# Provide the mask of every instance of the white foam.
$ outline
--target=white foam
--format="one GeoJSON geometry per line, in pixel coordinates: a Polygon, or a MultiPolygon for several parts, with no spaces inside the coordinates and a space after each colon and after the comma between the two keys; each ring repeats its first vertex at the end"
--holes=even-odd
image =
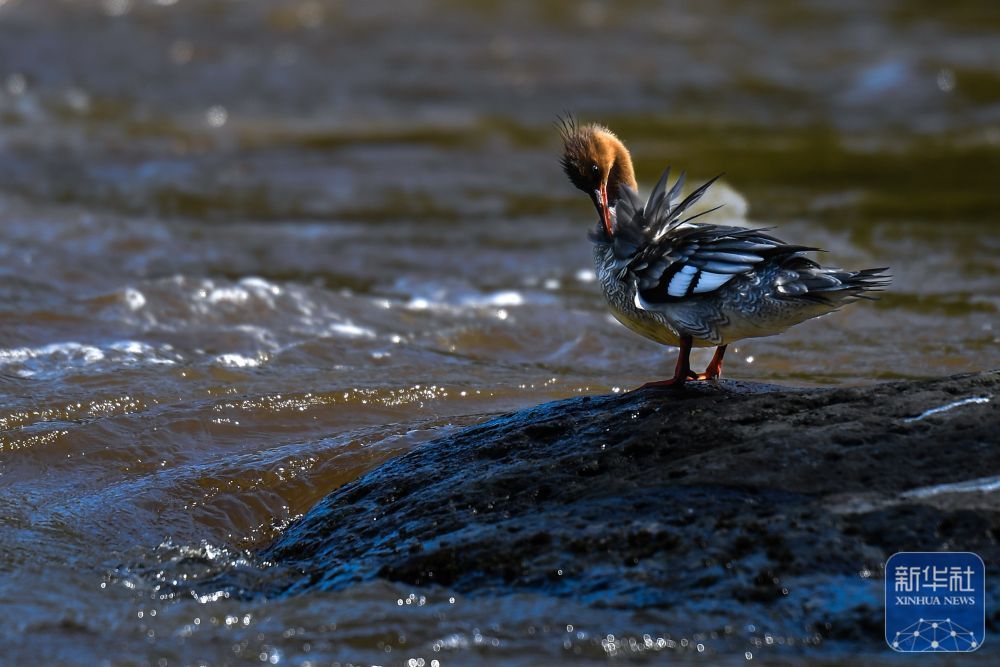
{"type": "Polygon", "coordinates": [[[130,287],[125,290],[124,294],[125,302],[132,311],[140,310],[148,302],[142,292],[130,287]]]}
{"type": "Polygon", "coordinates": [[[240,279],[239,284],[254,291],[261,292],[267,292],[273,295],[279,295],[283,292],[281,287],[262,278],[253,276],[240,279]]]}
{"type": "Polygon", "coordinates": [[[523,305],[525,301],[523,296],[519,292],[513,291],[502,291],[476,299],[466,299],[466,305],[510,306],[518,306],[523,305]]]}
{"type": "Polygon", "coordinates": [[[56,373],[93,365],[106,360],[113,364],[176,364],[176,355],[168,344],[157,348],[141,341],[125,340],[111,342],[100,346],[70,341],[52,343],[40,346],[0,349],[0,367],[15,367],[16,373],[22,377],[30,377],[40,374],[56,373]]]}
{"type": "Polygon", "coordinates": [[[376,334],[373,330],[355,325],[351,322],[344,322],[342,323],[336,323],[330,326],[330,331],[350,337],[354,337],[375,338],[376,334]]]}
{"type": "Polygon", "coordinates": [[[247,290],[240,287],[229,286],[231,287],[212,287],[205,292],[205,300],[213,304],[227,303],[242,304],[249,300],[250,294],[247,290]]]}
{"type": "Polygon", "coordinates": [[[0,365],[7,365],[21,363],[34,359],[50,357],[68,360],[79,360],[86,364],[97,362],[105,358],[102,350],[95,346],[82,344],[77,342],[64,342],[62,343],[54,343],[38,347],[26,347],[7,349],[0,349],[0,365]]]}
{"type": "Polygon", "coordinates": [[[488,308],[520,306],[526,304],[526,299],[520,292],[513,290],[507,290],[486,294],[469,294],[456,298],[450,296],[442,290],[438,290],[431,297],[415,296],[407,303],[406,308],[413,310],[429,310],[441,312],[456,312],[462,309],[473,308],[488,308]]]}
{"type": "Polygon", "coordinates": [[[140,341],[118,341],[110,345],[109,349],[131,357],[137,360],[141,359],[150,363],[159,364],[171,364],[176,362],[172,359],[158,356],[161,351],[169,351],[173,349],[171,345],[164,345],[161,350],[158,350],[151,345],[140,341]]]}
{"type": "Polygon", "coordinates": [[[252,276],[243,278],[236,284],[218,286],[211,280],[201,281],[194,291],[195,301],[202,301],[215,305],[223,304],[244,305],[253,298],[263,300],[270,308],[275,305],[274,297],[282,295],[283,291],[281,287],[261,278],[252,276]]]}
{"type": "Polygon", "coordinates": [[[262,366],[265,361],[260,355],[251,357],[235,353],[226,353],[215,357],[214,361],[222,366],[238,368],[249,368],[262,366]]]}

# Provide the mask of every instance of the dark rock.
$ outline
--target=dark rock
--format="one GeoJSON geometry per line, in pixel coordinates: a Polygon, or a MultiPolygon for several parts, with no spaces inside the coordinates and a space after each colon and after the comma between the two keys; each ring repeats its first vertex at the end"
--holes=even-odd
{"type": "Polygon", "coordinates": [[[588,604],[636,609],[665,608],[716,619],[720,626],[764,618],[794,634],[880,644],[884,561],[897,550],[967,550],[979,553],[987,563],[992,628],[997,629],[1000,492],[943,488],[939,486],[1000,475],[1000,409],[993,398],[1000,388],[1000,371],[942,379],[829,390],[800,390],[741,382],[696,383],[681,391],[648,391],[559,401],[504,416],[425,445],[386,464],[329,495],[262,555],[297,574],[284,593],[345,587],[356,581],[381,577],[420,586],[439,585],[470,594],[489,595],[525,591],[572,598],[588,604]],[[972,398],[991,398],[931,414],[924,411],[972,398]]]}

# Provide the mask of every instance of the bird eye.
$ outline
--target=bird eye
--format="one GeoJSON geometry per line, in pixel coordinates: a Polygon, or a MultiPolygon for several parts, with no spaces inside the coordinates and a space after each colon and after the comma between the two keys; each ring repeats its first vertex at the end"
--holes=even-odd
{"type": "Polygon", "coordinates": [[[596,174],[599,172],[599,168],[597,164],[592,164],[590,168],[592,173],[596,174]]]}

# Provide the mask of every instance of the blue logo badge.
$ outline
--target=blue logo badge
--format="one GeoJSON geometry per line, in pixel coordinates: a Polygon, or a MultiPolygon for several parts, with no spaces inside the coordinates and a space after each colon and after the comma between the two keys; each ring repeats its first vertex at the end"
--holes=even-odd
{"type": "Polygon", "coordinates": [[[899,552],[888,559],[885,570],[885,638],[890,647],[899,652],[971,652],[980,647],[985,636],[985,568],[982,560],[977,554],[966,552],[899,552]]]}

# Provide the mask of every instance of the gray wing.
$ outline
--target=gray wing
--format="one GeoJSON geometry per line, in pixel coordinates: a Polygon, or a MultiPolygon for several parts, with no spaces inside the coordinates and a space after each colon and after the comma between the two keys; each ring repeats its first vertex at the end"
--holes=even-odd
{"type": "Polygon", "coordinates": [[[760,229],[693,223],[694,219],[713,211],[718,207],[687,217],[683,216],[719,177],[711,179],[678,203],[684,174],[668,189],[669,167],[654,188],[645,204],[631,188],[622,187],[620,200],[615,207],[616,229],[611,242],[615,257],[621,267],[621,277],[634,279],[641,298],[648,303],[663,303],[696,295],[708,294],[722,287],[738,276],[752,273],[764,262],[791,256],[816,249],[803,246],[789,245],[760,229]]]}
{"type": "Polygon", "coordinates": [[[672,229],[670,234],[641,249],[629,264],[628,270],[635,278],[640,297],[648,303],[663,303],[697,295],[707,294],[719,289],[738,276],[750,274],[766,261],[807,251],[812,248],[789,245],[757,229],[704,224],[672,229]]]}

